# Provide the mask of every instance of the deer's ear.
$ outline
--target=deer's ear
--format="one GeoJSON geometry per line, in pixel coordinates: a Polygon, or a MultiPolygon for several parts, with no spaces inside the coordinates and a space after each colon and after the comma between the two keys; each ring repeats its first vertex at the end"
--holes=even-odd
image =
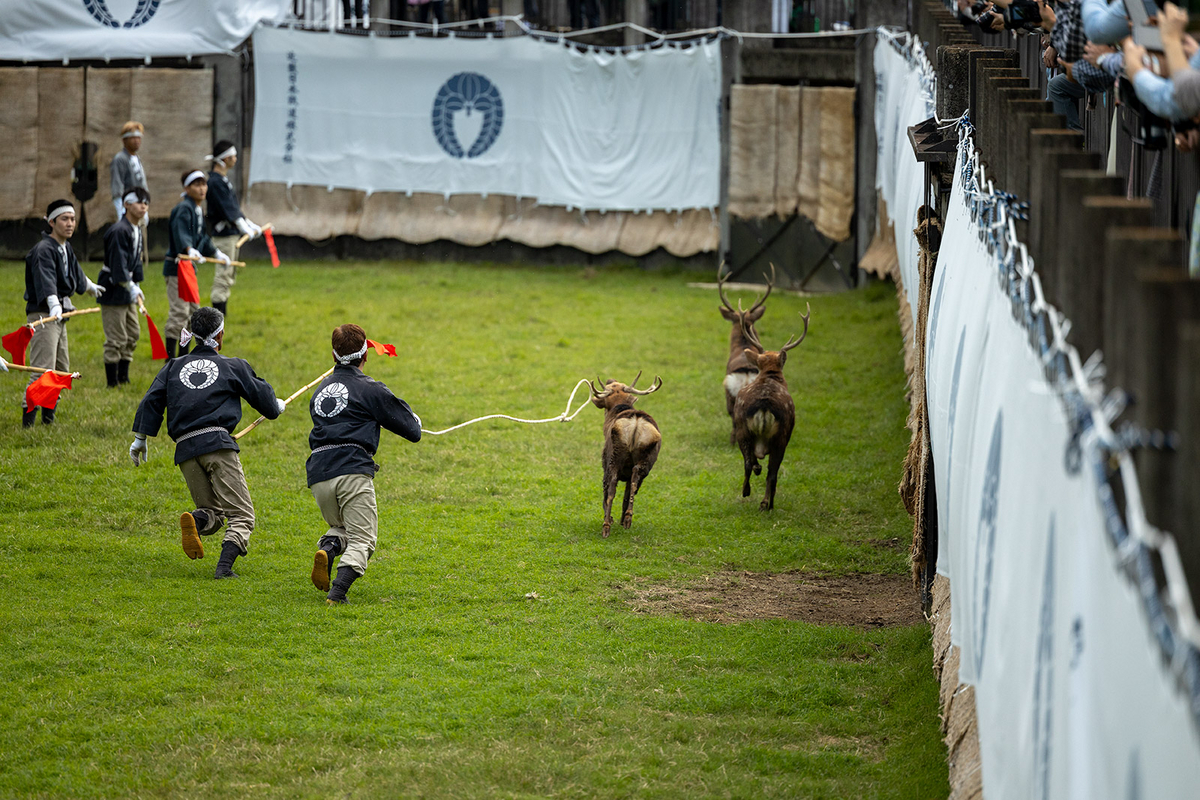
{"type": "Polygon", "coordinates": [[[720,306],[719,310],[724,319],[735,323],[739,321],[737,313],[723,306],[720,306]]]}
{"type": "Polygon", "coordinates": [[[744,349],[743,353],[751,365],[757,368],[758,364],[759,353],[751,349],[744,349]]]}
{"type": "Polygon", "coordinates": [[[787,358],[787,351],[781,350],[779,353],[779,364],[781,368],[785,365],[787,358]]]}
{"type": "Polygon", "coordinates": [[[595,406],[602,409],[605,408],[605,402],[604,398],[594,395],[591,398],[591,400],[595,406]]]}

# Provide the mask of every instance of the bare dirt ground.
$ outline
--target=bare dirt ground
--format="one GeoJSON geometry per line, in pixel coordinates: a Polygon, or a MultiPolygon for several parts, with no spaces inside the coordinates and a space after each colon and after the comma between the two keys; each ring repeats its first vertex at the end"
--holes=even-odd
{"type": "Polygon", "coordinates": [[[908,626],[925,623],[918,596],[908,575],[858,574],[834,577],[803,573],[757,573],[730,570],[708,576],[703,581],[686,586],[654,585],[643,579],[619,587],[625,594],[628,605],[637,613],[681,616],[699,621],[734,623],[758,619],[787,619],[822,625],[842,625],[868,629],[889,626],[908,626]]]}

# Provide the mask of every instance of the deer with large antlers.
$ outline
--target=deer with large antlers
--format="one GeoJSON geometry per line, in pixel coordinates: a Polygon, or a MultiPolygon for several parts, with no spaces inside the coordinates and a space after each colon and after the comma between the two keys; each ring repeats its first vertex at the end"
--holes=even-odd
{"type": "Polygon", "coordinates": [[[637,398],[657,391],[663,383],[657,375],[652,385],[643,391],[634,388],[637,380],[642,375],[640,371],[629,386],[614,380],[602,381],[603,389],[599,389],[589,381],[592,403],[605,411],[603,428],[604,438],[603,459],[604,517],[602,535],[608,538],[613,521],[611,511],[619,480],[626,482],[620,525],[627,529],[631,528],[634,497],[655,463],[660,450],[661,436],[656,422],[649,414],[632,407],[637,398]]]}
{"type": "MultiPolygon", "coordinates": [[[[724,383],[727,411],[732,420],[737,396],[742,388],[754,380],[758,373],[758,369],[746,354],[747,349],[758,353],[762,352],[761,346],[757,344],[757,336],[753,324],[761,318],[766,309],[764,305],[771,292],[775,278],[775,268],[771,263],[772,275],[767,280],[766,292],[754,302],[749,310],[743,310],[740,299],[736,309],[725,296],[724,289],[727,278],[718,277],[718,290],[722,305],[720,312],[725,319],[732,323],[728,358],[724,383]]],[[[730,442],[736,442],[736,431],[731,431],[730,442]]]]}
{"type": "Polygon", "coordinates": [[[748,338],[757,347],[757,351],[748,348],[744,351],[748,359],[758,369],[758,375],[739,392],[733,411],[733,421],[736,440],[743,455],[744,469],[743,497],[751,495],[750,474],[761,475],[760,459],[768,458],[765,496],[759,505],[762,510],[773,509],[779,468],[787,448],[795,424],[795,407],[782,371],[789,351],[799,345],[808,334],[810,307],[803,316],[804,330],[798,340],[793,336],[777,351],[765,351],[754,332],[748,328],[744,329],[748,338]]]}

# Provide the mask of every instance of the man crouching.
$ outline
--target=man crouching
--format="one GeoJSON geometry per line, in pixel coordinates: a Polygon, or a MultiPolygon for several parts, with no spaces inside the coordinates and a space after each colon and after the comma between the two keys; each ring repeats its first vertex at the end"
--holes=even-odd
{"type": "Polygon", "coordinates": [[[309,405],[313,426],[309,439],[311,454],[306,463],[308,485],[330,530],[319,541],[311,576],[314,586],[327,593],[327,604],[346,603],[347,589],[364,572],[377,543],[377,511],[373,478],[379,467],[373,459],[378,447],[381,427],[415,443],[421,439],[421,421],[404,401],[395,397],[386,385],[363,374],[369,344],[362,327],[347,323],[333,330],[332,341],[335,369],[322,383],[309,405]],[[333,560],[340,554],[342,559],[333,579],[333,560]]]}
{"type": "Polygon", "coordinates": [[[179,344],[186,345],[193,337],[197,343],[193,351],[166,362],[138,407],[133,427],[135,438],[129,450],[135,466],[146,460],[148,453],[147,436],[156,436],[167,411],[169,436],[176,442],[175,462],[183,475],[197,509],[180,515],[182,548],[191,560],[205,557],[200,536],[214,534],[224,522],[228,524],[214,578],[239,577],[231,570],[237,557],[246,555],[249,536],[254,526],[254,510],[238,454],[239,449],[231,434],[241,418],[241,398],[270,420],[278,417],[285,407],[269,383],[257,376],[246,360],[218,355],[224,340],[224,318],[218,310],[202,306],[190,316],[190,331],[183,331],[179,344]]]}

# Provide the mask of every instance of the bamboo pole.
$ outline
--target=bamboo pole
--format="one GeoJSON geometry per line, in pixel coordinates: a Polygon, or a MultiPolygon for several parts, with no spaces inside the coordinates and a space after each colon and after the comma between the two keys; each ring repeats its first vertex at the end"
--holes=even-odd
{"type": "MultiPolygon", "coordinates": [[[[244,234],[236,241],[236,249],[240,249],[250,238],[250,234],[244,234]]],[[[262,231],[273,230],[273,223],[268,223],[262,227],[262,231]]]]}
{"type": "MultiPolygon", "coordinates": [[[[224,263],[214,259],[201,257],[197,263],[224,263]]],[[[247,263],[243,262],[230,260],[229,265],[237,267],[245,267],[247,263]]],[[[196,261],[196,259],[192,259],[185,256],[177,256],[177,262],[185,260],[188,261],[196,261]]]]}
{"type": "MultiPolygon", "coordinates": [[[[335,367],[330,367],[327,371],[314,380],[295,392],[283,401],[285,407],[295,399],[330,375],[333,371],[335,367]]],[[[234,440],[240,439],[240,438],[266,420],[266,416],[261,416],[245,428],[233,435],[234,440]]]]}
{"type": "Polygon", "coordinates": [[[48,368],[42,368],[23,365],[18,365],[0,358],[0,363],[2,363],[7,370],[14,370],[22,372],[35,373],[41,374],[49,372],[59,376],[77,378],[81,376],[78,372],[72,373],[64,372],[48,368]]]}
{"type": "MultiPolygon", "coordinates": [[[[97,313],[101,310],[98,306],[93,308],[81,309],[63,313],[60,318],[64,319],[85,314],[97,313]]],[[[31,329],[35,328],[46,323],[56,319],[52,317],[44,317],[32,322],[26,324],[31,329]]]]}

